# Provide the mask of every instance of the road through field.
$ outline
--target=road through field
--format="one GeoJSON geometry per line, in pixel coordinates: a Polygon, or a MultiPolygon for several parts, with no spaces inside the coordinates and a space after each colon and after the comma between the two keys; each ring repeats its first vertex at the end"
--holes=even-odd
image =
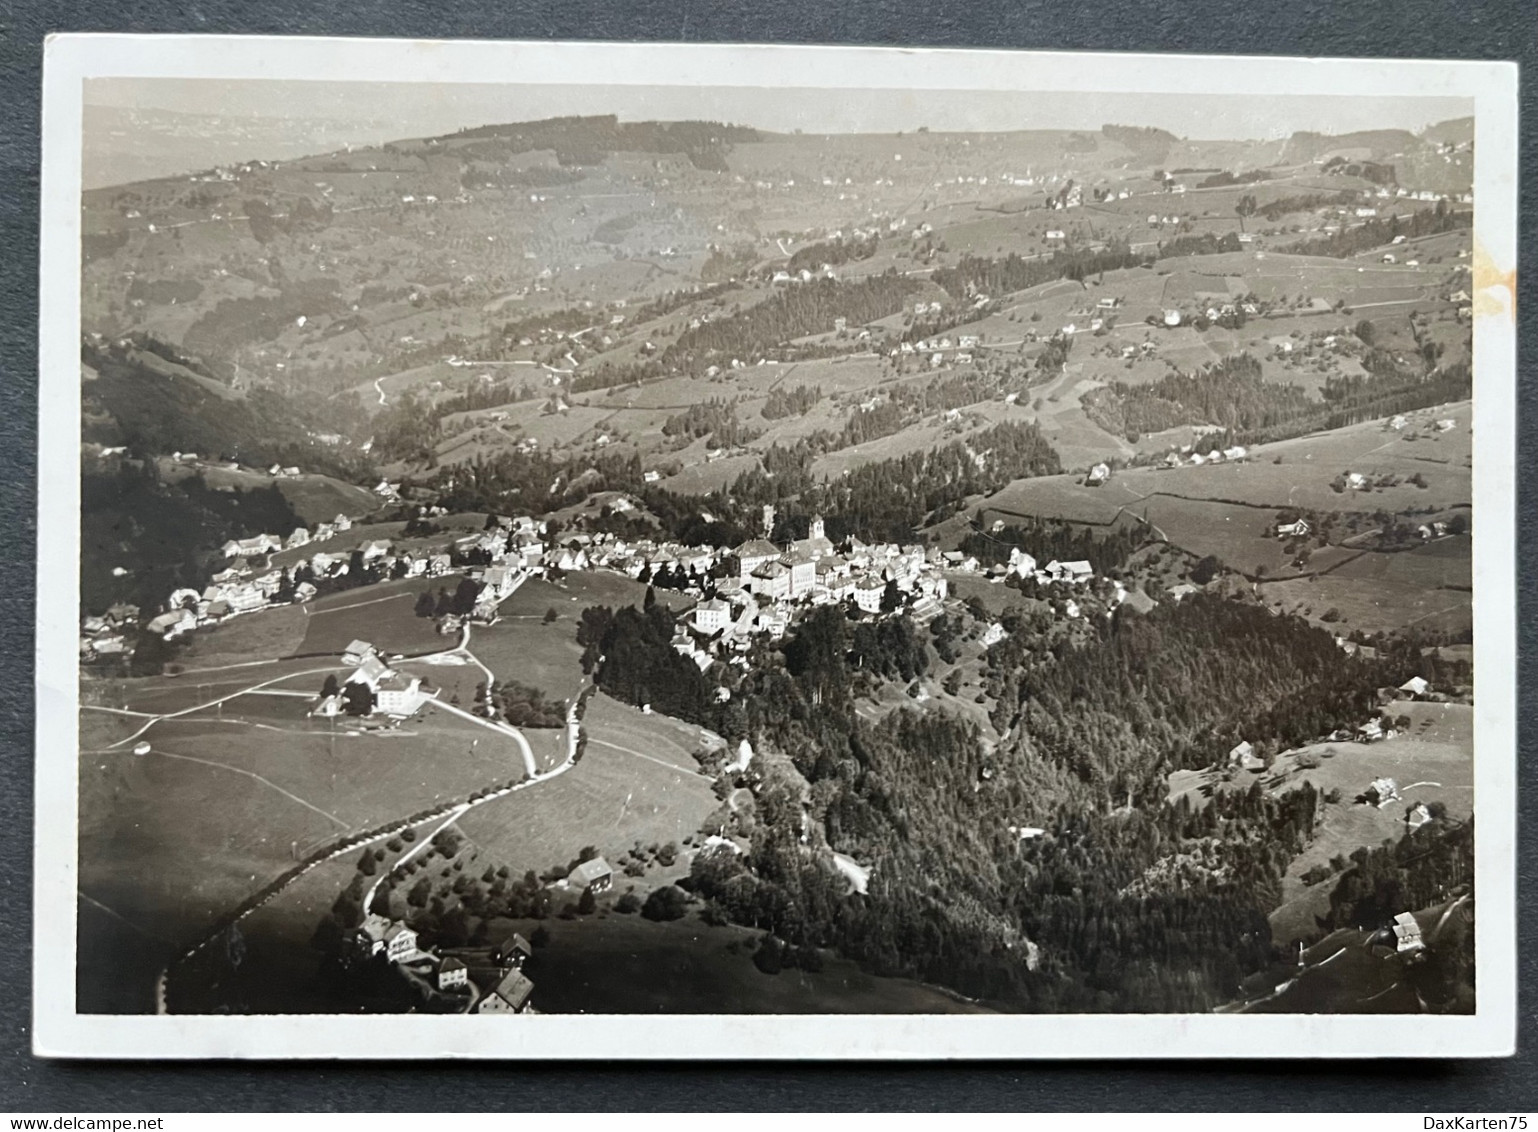
{"type": "MultiPolygon", "coordinates": [[[[190,947],[160,971],[155,984],[156,1013],[168,1014],[166,987],[171,969],[176,963],[191,959],[221,938],[243,920],[270,902],[311,871],[343,855],[395,835],[405,826],[398,821],[386,826],[346,838],[333,849],[297,868],[255,899],[247,902],[238,913],[190,947]]],[[[413,828],[435,821],[440,822],[433,835],[477,807],[554,779],[572,769],[577,764],[577,744],[581,729],[575,700],[567,711],[567,742],[566,757],[559,765],[541,774],[534,774],[513,785],[486,792],[475,798],[451,804],[408,824],[413,828]]],[[[433,840],[430,836],[418,840],[412,851],[401,858],[389,872],[433,840]]]]}

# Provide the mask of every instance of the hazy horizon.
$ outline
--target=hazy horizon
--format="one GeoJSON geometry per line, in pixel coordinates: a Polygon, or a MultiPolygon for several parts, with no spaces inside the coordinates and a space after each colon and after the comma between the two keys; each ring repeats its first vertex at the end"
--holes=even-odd
{"type": "Polygon", "coordinates": [[[286,160],[341,148],[456,132],[460,129],[573,115],[617,114],[622,120],[713,120],[775,132],[819,135],[907,133],[924,127],[933,132],[995,133],[1030,130],[1097,130],[1104,124],[1160,127],[1186,140],[1274,140],[1303,130],[1337,135],[1367,129],[1423,130],[1432,124],[1472,114],[1470,100],[1441,96],[1401,97],[1270,96],[947,90],[799,88],[376,82],[111,78],[85,81],[85,183],[89,188],[190,172],[235,160],[286,160]],[[94,128],[89,111],[111,109],[241,120],[241,133],[224,137],[190,136],[145,125],[137,136],[94,128]]]}

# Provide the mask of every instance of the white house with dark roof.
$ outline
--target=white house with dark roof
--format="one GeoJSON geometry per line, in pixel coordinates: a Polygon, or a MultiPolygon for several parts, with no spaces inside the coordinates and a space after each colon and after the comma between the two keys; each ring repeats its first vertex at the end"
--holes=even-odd
{"type": "Polygon", "coordinates": [[[613,870],[605,859],[599,856],[578,864],[568,876],[568,883],[573,886],[590,890],[596,895],[609,889],[612,884],[613,870]]]}

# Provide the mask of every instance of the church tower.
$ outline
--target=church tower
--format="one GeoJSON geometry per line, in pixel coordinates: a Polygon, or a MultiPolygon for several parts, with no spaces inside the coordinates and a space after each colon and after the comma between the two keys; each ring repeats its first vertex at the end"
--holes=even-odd
{"type": "Polygon", "coordinates": [[[824,521],[821,515],[815,515],[811,520],[809,534],[810,539],[816,540],[825,538],[824,527],[824,521]]]}

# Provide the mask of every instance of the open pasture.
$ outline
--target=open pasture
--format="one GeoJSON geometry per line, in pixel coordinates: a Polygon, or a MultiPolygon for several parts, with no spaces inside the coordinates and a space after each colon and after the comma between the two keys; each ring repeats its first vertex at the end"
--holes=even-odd
{"type": "Polygon", "coordinates": [[[1396,703],[1387,709],[1391,715],[1409,714],[1412,722],[1408,732],[1391,740],[1370,744],[1321,744],[1282,755],[1264,779],[1269,789],[1280,792],[1308,780],[1321,790],[1339,789],[1341,801],[1327,806],[1312,843],[1288,866],[1282,881],[1282,904],[1270,917],[1278,942],[1289,942],[1315,931],[1313,917],[1328,908],[1328,895],[1336,877],[1308,887],[1301,880],[1303,873],[1363,846],[1371,847],[1404,836],[1406,809],[1418,803],[1442,802],[1450,820],[1464,821],[1473,813],[1473,758],[1470,708],[1466,705],[1427,703],[1396,703]],[[1374,778],[1394,777],[1405,800],[1380,808],[1354,801],[1374,778]],[[1313,768],[1301,767],[1300,759],[1321,764],[1313,768]]]}
{"type": "Polygon", "coordinates": [[[218,916],[291,866],[294,859],[334,838],[464,797],[475,790],[521,778],[525,768],[513,740],[432,708],[397,731],[351,734],[346,719],[333,724],[305,719],[306,701],[275,697],[260,702],[267,715],[282,705],[294,715],[289,724],[241,719],[236,713],[256,696],[232,700],[223,719],[209,713],[158,723],[144,736],[153,744],[150,755],[134,756],[126,748],[105,752],[83,749],[79,765],[81,894],[141,935],[184,944],[218,916]]]}
{"type": "Polygon", "coordinates": [[[668,490],[685,495],[703,495],[723,489],[743,474],[761,465],[758,456],[743,454],[707,462],[702,460],[684,467],[675,475],[667,478],[662,482],[668,490]]]}
{"type": "Polygon", "coordinates": [[[307,653],[340,654],[355,638],[368,641],[387,654],[418,654],[452,647],[453,640],[438,635],[433,618],[415,616],[415,603],[420,593],[446,587],[451,594],[458,582],[458,578],[444,577],[390,581],[326,595],[302,607],[308,615],[303,651],[307,653]]]}
{"type": "Polygon", "coordinates": [[[459,828],[482,849],[483,855],[518,872],[531,868],[539,870],[571,860],[585,845],[594,845],[611,861],[638,841],[642,843],[677,841],[696,832],[704,821],[720,804],[682,745],[652,730],[605,719],[600,696],[590,702],[586,726],[590,737],[584,757],[570,770],[537,786],[479,806],[459,820],[459,828]]]}
{"type": "Polygon", "coordinates": [[[1333,608],[1340,618],[1329,626],[1337,633],[1359,630],[1368,634],[1407,628],[1457,635],[1473,630],[1471,593],[1454,589],[1430,589],[1423,585],[1382,579],[1366,580],[1341,577],[1331,574],[1307,579],[1270,582],[1261,587],[1260,595],[1267,604],[1289,611],[1313,610],[1310,616],[1316,620],[1333,608]]]}
{"type": "Polygon", "coordinates": [[[251,661],[255,659],[285,657],[301,651],[308,627],[308,619],[302,606],[288,605],[269,608],[240,616],[216,626],[194,632],[187,639],[187,646],[176,662],[183,671],[251,661]]]}

